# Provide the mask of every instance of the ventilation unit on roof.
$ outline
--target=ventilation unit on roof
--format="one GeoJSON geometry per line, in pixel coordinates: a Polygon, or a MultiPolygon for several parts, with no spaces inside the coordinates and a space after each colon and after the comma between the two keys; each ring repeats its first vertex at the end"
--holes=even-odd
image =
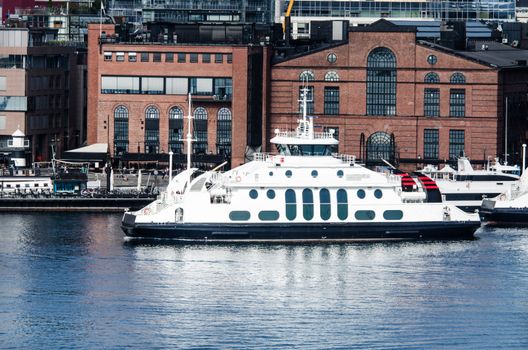
{"type": "Polygon", "coordinates": [[[513,40],[511,44],[512,47],[518,47],[519,43],[519,41],[517,40],[513,40]]]}
{"type": "Polygon", "coordinates": [[[502,38],[502,43],[504,44],[508,44],[508,38],[502,38]]]}

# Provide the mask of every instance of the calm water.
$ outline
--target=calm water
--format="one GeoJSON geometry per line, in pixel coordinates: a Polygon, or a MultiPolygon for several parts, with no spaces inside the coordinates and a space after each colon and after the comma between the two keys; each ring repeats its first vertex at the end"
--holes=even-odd
{"type": "Polygon", "coordinates": [[[125,242],[119,228],[120,216],[99,214],[34,214],[20,215],[2,214],[0,221],[0,348],[183,348],[314,348],[428,348],[528,348],[528,229],[481,229],[475,241],[432,243],[316,245],[214,245],[144,244],[125,242]]]}

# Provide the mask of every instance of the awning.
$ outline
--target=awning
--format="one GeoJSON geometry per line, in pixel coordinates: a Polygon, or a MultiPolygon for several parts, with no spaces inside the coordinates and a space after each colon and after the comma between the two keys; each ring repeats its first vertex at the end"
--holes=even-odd
{"type": "Polygon", "coordinates": [[[105,162],[107,158],[108,152],[108,143],[98,143],[90,145],[73,150],[65,151],[62,160],[73,161],[98,162],[105,162]]]}

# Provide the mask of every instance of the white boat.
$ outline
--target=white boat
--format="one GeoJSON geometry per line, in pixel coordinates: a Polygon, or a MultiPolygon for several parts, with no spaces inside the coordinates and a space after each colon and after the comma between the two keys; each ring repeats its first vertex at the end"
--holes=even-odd
{"type": "Polygon", "coordinates": [[[484,221],[498,223],[528,223],[528,172],[525,171],[517,183],[506,191],[498,196],[497,197],[483,200],[482,206],[479,213],[484,221]]]}
{"type": "MultiPolygon", "coordinates": [[[[414,191],[402,191],[402,176],[374,172],[357,163],[354,156],[332,153],[338,143],[332,132],[315,132],[312,118],[306,116],[306,111],[294,132],[276,130],[271,142],[279,150],[277,155],[260,153],[254,154],[254,160],[226,172],[209,171],[203,172],[189,167],[172,179],[164,193],[154,202],[138,211],[124,213],[121,227],[127,237],[154,238],[167,238],[181,240],[202,241],[366,241],[417,239],[443,239],[472,238],[480,223],[478,215],[464,212],[452,204],[439,202],[428,203],[425,188],[419,187],[414,191]]],[[[190,138],[188,134],[187,147],[189,151],[190,138]]]]}
{"type": "Polygon", "coordinates": [[[456,170],[446,164],[442,169],[429,165],[418,172],[429,176],[437,185],[443,196],[445,202],[454,204],[465,211],[472,212],[480,208],[483,199],[489,198],[493,198],[506,191],[512,186],[516,185],[519,179],[520,169],[518,166],[514,166],[501,164],[496,158],[493,164],[488,163],[485,169],[479,170],[475,170],[467,157],[459,157],[456,170]]]}

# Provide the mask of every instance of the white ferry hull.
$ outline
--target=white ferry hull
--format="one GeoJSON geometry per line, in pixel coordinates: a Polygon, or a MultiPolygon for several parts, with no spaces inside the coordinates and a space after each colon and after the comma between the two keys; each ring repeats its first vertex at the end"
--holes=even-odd
{"type": "Polygon", "coordinates": [[[326,241],[330,242],[347,241],[374,241],[397,240],[435,240],[468,239],[474,238],[474,232],[481,226],[479,221],[449,221],[427,222],[392,222],[371,224],[361,223],[256,223],[252,224],[178,223],[136,223],[134,214],[125,213],[122,224],[122,228],[127,237],[172,239],[186,241],[223,241],[282,242],[293,242],[326,241]]]}

